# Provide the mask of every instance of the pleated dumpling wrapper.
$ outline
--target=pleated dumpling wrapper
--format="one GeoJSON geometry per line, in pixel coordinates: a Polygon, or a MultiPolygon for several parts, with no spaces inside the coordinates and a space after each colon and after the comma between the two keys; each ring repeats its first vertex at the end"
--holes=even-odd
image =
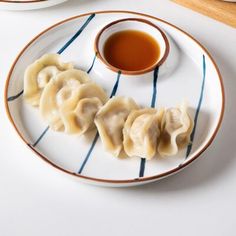
{"type": "Polygon", "coordinates": [[[106,102],[108,99],[107,95],[102,87],[101,87],[95,83],[91,82],[92,83],[87,83],[80,86],[78,90],[77,99],[77,106],[72,106],[69,104],[67,104],[60,109],[62,121],[63,121],[65,132],[71,134],[82,134],[91,129],[95,128],[94,119],[96,114],[99,110],[106,102]]]}
{"type": "Polygon", "coordinates": [[[116,157],[119,157],[123,155],[123,133],[122,131],[126,120],[131,111],[136,110],[139,108],[133,99],[125,97],[113,97],[100,109],[95,118],[95,123],[99,133],[102,142],[105,149],[116,157]]]}
{"type": "Polygon", "coordinates": [[[166,110],[163,116],[161,126],[161,137],[160,142],[158,146],[158,151],[161,156],[171,156],[176,155],[179,150],[189,144],[190,138],[191,133],[193,128],[193,122],[187,112],[187,107],[185,103],[184,103],[178,108],[171,108],[166,110]]]}
{"type": "Polygon", "coordinates": [[[79,89],[81,85],[87,83],[92,83],[87,73],[83,71],[75,69],[71,69],[66,71],[62,72],[55,76],[55,78],[50,81],[44,89],[41,96],[40,103],[39,107],[40,113],[43,118],[49,125],[53,130],[57,131],[61,130],[61,131],[65,129],[61,116],[61,112],[70,111],[74,109],[77,106],[79,98],[79,89]]]}
{"type": "Polygon", "coordinates": [[[40,58],[26,68],[24,75],[24,97],[27,102],[33,106],[38,106],[40,100],[41,94],[44,88],[53,77],[60,72],[63,71],[73,68],[73,67],[72,63],[64,63],[62,62],[59,54],[45,54],[40,58]]]}
{"type": "Polygon", "coordinates": [[[157,110],[153,108],[145,108],[138,110],[132,111],[129,115],[125,123],[123,131],[124,140],[123,143],[125,152],[131,157],[134,156],[141,157],[147,159],[153,158],[156,153],[157,149],[157,145],[160,135],[160,130],[161,120],[163,115],[164,109],[157,110]]]}

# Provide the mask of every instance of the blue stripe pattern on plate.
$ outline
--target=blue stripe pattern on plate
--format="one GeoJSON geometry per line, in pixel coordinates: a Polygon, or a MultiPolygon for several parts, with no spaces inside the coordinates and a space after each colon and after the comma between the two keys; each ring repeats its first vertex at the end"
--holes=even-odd
{"type": "Polygon", "coordinates": [[[91,14],[85,22],[77,32],[68,40],[65,44],[58,52],[58,54],[61,54],[68,46],[72,44],[72,43],[82,32],[90,22],[95,16],[95,14],[91,14]]]}
{"type": "MultiPolygon", "coordinates": [[[[90,157],[93,150],[97,142],[99,135],[97,131],[96,134],[90,147],[88,151],[86,156],[85,157],[84,161],[83,161],[81,166],[78,172],[78,174],[81,174],[89,158],[90,157]]],[[[119,86],[119,84],[121,73],[122,72],[118,71],[117,76],[117,78],[112,90],[111,95],[110,93],[110,98],[114,96],[115,96],[116,93],[119,86]]]]}
{"type": "MultiPolygon", "coordinates": [[[[95,16],[95,14],[91,14],[88,18],[76,33],[69,39],[57,53],[60,54],[65,51],[65,49],[69,47],[69,45],[71,45],[74,40],[79,36],[86,27],[95,16]]],[[[23,94],[23,90],[21,91],[16,95],[9,97],[7,99],[8,102],[13,101],[19,97],[23,94]]],[[[94,62],[96,57],[96,55],[94,58],[94,62]]]]}
{"type": "Polygon", "coordinates": [[[46,128],[35,142],[32,146],[35,147],[40,141],[49,129],[51,127],[47,126],[46,128]]]}
{"type": "Polygon", "coordinates": [[[7,100],[8,102],[13,101],[19,97],[23,94],[23,90],[17,94],[13,96],[8,97],[7,100]]]}
{"type": "MultiPolygon", "coordinates": [[[[151,107],[154,108],[155,108],[156,103],[157,91],[157,81],[158,77],[159,67],[156,67],[153,74],[153,91],[151,101],[151,107]]],[[[145,158],[141,158],[139,172],[139,177],[143,177],[144,176],[146,160],[145,158]]]]}
{"type": "Polygon", "coordinates": [[[187,159],[191,151],[194,138],[197,124],[199,113],[200,111],[203,98],[204,91],[205,85],[206,71],[206,67],[205,56],[204,54],[202,58],[203,60],[202,64],[203,68],[203,77],[202,82],[200,95],[198,103],[197,108],[194,119],[194,125],[193,130],[190,136],[190,143],[187,148],[186,155],[185,159],[187,159]]]}
{"type": "Polygon", "coordinates": [[[97,57],[97,53],[96,52],[94,58],[90,67],[87,71],[88,75],[90,73],[95,63],[97,57]]]}

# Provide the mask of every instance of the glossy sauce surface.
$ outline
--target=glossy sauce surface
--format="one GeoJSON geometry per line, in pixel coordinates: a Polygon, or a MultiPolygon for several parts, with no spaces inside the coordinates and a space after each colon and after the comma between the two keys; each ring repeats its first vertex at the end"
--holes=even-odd
{"type": "Polygon", "coordinates": [[[153,65],[158,59],[160,55],[160,48],[158,44],[154,38],[148,34],[141,31],[133,30],[125,30],[112,34],[106,41],[104,47],[104,56],[107,62],[111,65],[119,69],[129,71],[137,71],[145,69],[153,65]]]}

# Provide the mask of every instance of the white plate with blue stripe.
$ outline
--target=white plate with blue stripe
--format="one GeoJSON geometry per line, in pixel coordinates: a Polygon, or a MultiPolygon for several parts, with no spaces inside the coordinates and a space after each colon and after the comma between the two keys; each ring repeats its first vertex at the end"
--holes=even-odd
{"type": "Polygon", "coordinates": [[[64,2],[68,0],[15,0],[17,1],[9,0],[0,0],[0,10],[8,10],[15,11],[28,10],[32,10],[37,9],[50,7],[64,2]]]}
{"type": "Polygon", "coordinates": [[[220,126],[224,110],[224,93],[222,81],[218,68],[212,58],[203,46],[189,35],[175,26],[158,18],[138,13],[121,11],[107,11],[84,14],[62,21],[42,32],[29,42],[17,57],[9,73],[6,84],[5,93],[6,110],[10,120],[20,137],[35,154],[56,168],[85,182],[108,186],[130,186],[142,184],[158,180],[180,171],[203,153],[213,140],[220,126]],[[149,107],[155,89],[156,94],[155,107],[175,107],[184,100],[188,102],[190,108],[189,112],[195,122],[190,145],[179,152],[177,156],[162,158],[158,156],[147,162],[139,158],[116,159],[103,149],[100,139],[96,137],[95,131],[86,136],[71,136],[50,130],[40,117],[38,111],[25,103],[22,96],[23,90],[23,74],[27,66],[45,53],[55,53],[59,53],[65,61],[74,61],[77,68],[81,68],[89,73],[90,77],[104,88],[108,94],[117,86],[116,95],[132,97],[141,105],[149,107]],[[129,76],[116,73],[103,66],[94,53],[94,40],[99,30],[111,21],[131,17],[136,17],[148,20],[160,27],[167,34],[170,44],[170,53],[165,63],[158,69],[141,76],[129,76]]]}

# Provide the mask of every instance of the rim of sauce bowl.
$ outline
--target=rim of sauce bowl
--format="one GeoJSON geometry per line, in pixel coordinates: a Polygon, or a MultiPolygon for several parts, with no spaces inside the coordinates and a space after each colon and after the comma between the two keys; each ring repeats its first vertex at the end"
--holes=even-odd
{"type": "Polygon", "coordinates": [[[165,61],[169,53],[170,48],[168,40],[166,35],[159,27],[147,20],[140,18],[127,18],[118,20],[112,22],[103,27],[98,33],[95,39],[94,48],[96,54],[101,61],[111,70],[115,72],[120,72],[127,75],[138,75],[143,74],[149,72],[153,70],[158,66],[162,65],[165,61]],[[107,62],[105,58],[103,50],[104,50],[104,46],[107,39],[112,35],[118,32],[124,31],[125,30],[137,30],[145,33],[149,35],[156,41],[160,48],[160,55],[156,62],[152,65],[148,67],[141,70],[124,70],[116,67],[107,62]]]}

